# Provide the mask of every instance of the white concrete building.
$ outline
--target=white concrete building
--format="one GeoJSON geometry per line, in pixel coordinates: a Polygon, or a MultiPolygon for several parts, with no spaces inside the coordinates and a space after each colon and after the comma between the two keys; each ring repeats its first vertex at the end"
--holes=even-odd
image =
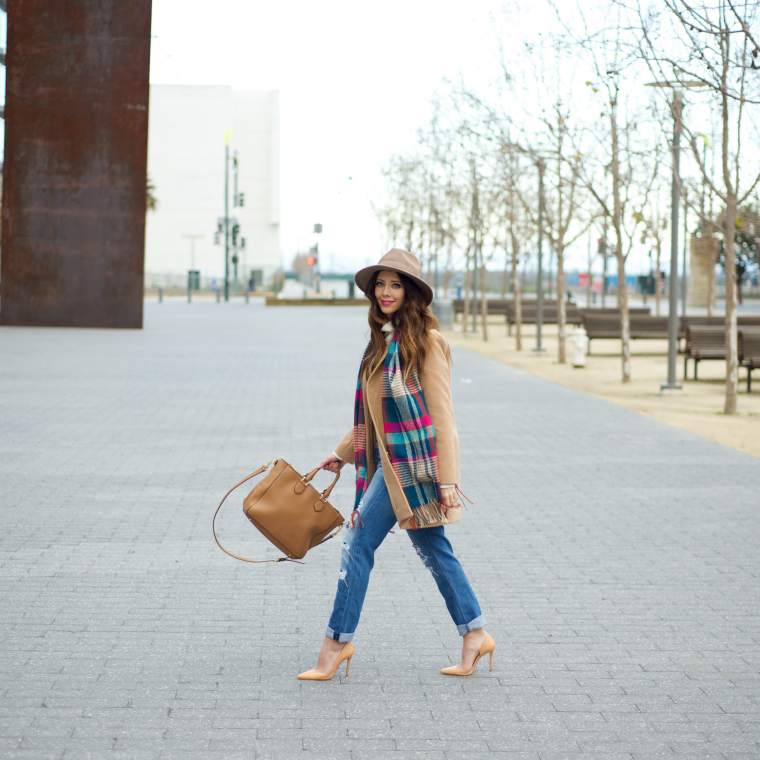
{"type": "MultiPolygon", "coordinates": [[[[225,131],[229,128],[229,214],[238,220],[241,238],[245,239],[245,249],[239,250],[238,280],[245,283],[253,270],[261,273],[266,284],[281,265],[280,230],[279,92],[236,92],[230,86],[151,85],[148,144],[148,174],[155,187],[158,209],[147,214],[145,271],[147,284],[184,284],[189,269],[199,269],[204,282],[213,277],[222,282],[224,274],[224,235],[219,246],[214,241],[218,220],[224,217],[225,131]],[[238,162],[238,191],[244,195],[244,206],[234,206],[234,176],[232,159],[235,154],[238,162]],[[188,235],[195,235],[195,261],[191,257],[193,242],[188,235]]],[[[230,280],[235,268],[230,263],[230,280]]]]}

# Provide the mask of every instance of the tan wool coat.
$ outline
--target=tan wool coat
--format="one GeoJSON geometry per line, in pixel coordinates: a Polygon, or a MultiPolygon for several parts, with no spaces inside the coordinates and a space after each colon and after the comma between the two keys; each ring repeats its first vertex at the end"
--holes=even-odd
{"type": "MultiPolygon", "coordinates": [[[[438,331],[432,329],[430,348],[425,359],[424,368],[419,378],[428,411],[436,433],[436,445],[440,484],[459,484],[459,441],[454,414],[450,386],[450,353],[447,341],[438,331]]],[[[379,448],[382,464],[382,472],[400,529],[412,529],[416,527],[411,520],[413,514],[399,481],[391,465],[383,433],[382,384],[383,364],[368,378],[363,376],[364,401],[367,441],[367,483],[370,483],[376,469],[373,452],[376,444],[379,448]]],[[[354,431],[352,427],[334,450],[336,454],[350,464],[354,464],[354,431]]],[[[447,510],[445,519],[424,527],[454,523],[461,519],[461,508],[447,510]]]]}

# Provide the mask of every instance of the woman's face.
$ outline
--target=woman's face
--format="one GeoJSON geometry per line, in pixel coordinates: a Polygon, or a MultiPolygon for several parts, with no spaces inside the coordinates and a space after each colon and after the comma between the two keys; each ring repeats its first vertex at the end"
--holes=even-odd
{"type": "Polygon", "coordinates": [[[378,273],[375,286],[374,293],[376,299],[383,314],[390,316],[398,310],[404,302],[405,294],[404,286],[399,275],[395,272],[388,270],[383,270],[378,273]]]}

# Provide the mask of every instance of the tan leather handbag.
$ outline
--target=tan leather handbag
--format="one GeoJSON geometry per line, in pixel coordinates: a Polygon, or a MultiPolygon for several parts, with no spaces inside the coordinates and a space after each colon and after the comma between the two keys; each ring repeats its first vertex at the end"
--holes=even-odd
{"type": "Polygon", "coordinates": [[[227,492],[217,508],[212,523],[215,541],[223,551],[234,558],[248,562],[268,562],[297,561],[304,557],[308,550],[334,537],[342,528],[344,520],[340,514],[327,500],[340,476],[339,471],[328,488],[320,494],[310,483],[320,468],[314,469],[303,477],[283,459],[274,459],[236,484],[227,492]],[[239,486],[268,469],[273,464],[273,470],[248,494],[243,503],[244,513],[257,529],[287,556],[272,560],[254,560],[230,552],[220,542],[215,530],[215,520],[226,498],[239,486]]]}

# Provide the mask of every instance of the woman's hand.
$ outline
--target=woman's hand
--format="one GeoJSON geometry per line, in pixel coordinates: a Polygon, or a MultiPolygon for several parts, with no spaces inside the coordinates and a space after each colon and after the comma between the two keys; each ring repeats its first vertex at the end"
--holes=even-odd
{"type": "Polygon", "coordinates": [[[451,508],[458,507],[461,503],[456,488],[452,487],[445,487],[441,489],[444,506],[451,508]]]}
{"type": "Polygon", "coordinates": [[[321,462],[319,466],[322,469],[335,473],[339,472],[345,464],[345,461],[337,457],[333,454],[331,454],[321,462]]]}

